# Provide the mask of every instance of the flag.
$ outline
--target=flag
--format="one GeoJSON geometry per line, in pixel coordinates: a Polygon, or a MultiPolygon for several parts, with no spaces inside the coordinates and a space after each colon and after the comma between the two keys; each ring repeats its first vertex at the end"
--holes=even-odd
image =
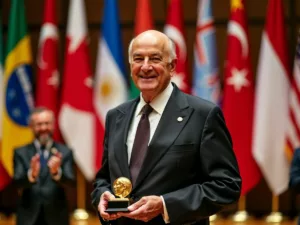
{"type": "Polygon", "coordinates": [[[75,160],[77,165],[87,180],[93,180],[95,173],[94,161],[95,159],[95,141],[98,137],[95,136],[95,116],[92,97],[93,92],[92,87],[92,76],[88,54],[87,29],[84,0],[71,0],[70,2],[67,26],[66,48],[65,57],[65,63],[62,88],[62,103],[59,115],[59,124],[61,132],[65,141],[73,150],[75,160]]]}
{"type": "MultiPolygon", "coordinates": [[[[37,77],[36,100],[36,106],[44,106],[48,108],[53,111],[56,118],[58,110],[58,93],[59,77],[57,61],[58,51],[58,39],[59,39],[56,19],[55,12],[55,0],[46,0],[44,8],[44,21],[42,26],[41,31],[38,49],[38,57],[37,62],[38,70],[37,77]]],[[[60,140],[60,136],[57,127],[57,122],[56,127],[54,134],[54,140],[60,140]]]]}
{"type": "MultiPolygon", "coordinates": [[[[137,0],[136,13],[135,22],[136,20],[135,31],[135,36],[147,30],[149,30],[153,29],[153,22],[151,5],[149,1],[150,0],[137,0]]],[[[140,92],[135,85],[132,79],[130,79],[130,99],[138,97],[140,92]]]]}
{"type": "Polygon", "coordinates": [[[173,40],[176,46],[177,62],[176,68],[173,78],[172,76],[172,81],[177,84],[178,87],[183,91],[187,93],[191,92],[191,88],[189,82],[188,73],[187,66],[188,68],[187,53],[187,49],[185,41],[183,21],[182,5],[181,0],[170,0],[166,24],[164,29],[164,33],[173,40]]]}
{"type": "Polygon", "coordinates": [[[262,37],[257,74],[255,102],[253,150],[254,157],[260,168],[272,192],[277,196],[287,189],[289,177],[289,162],[284,151],[286,139],[286,129],[288,122],[288,92],[290,85],[290,79],[289,81],[290,71],[288,65],[288,56],[285,33],[284,17],[283,10],[282,1],[269,0],[268,5],[265,26],[262,37]]]}
{"type": "Polygon", "coordinates": [[[13,152],[14,148],[24,145],[33,140],[33,136],[32,133],[28,125],[30,113],[34,106],[34,102],[32,92],[32,72],[30,64],[32,63],[30,40],[27,30],[26,23],[25,8],[23,0],[12,0],[11,5],[8,28],[8,32],[6,48],[6,55],[4,69],[4,98],[3,121],[2,158],[3,165],[11,177],[13,174],[13,152]]]}
{"type": "Polygon", "coordinates": [[[295,60],[294,58],[294,63],[292,85],[289,92],[289,112],[287,129],[286,150],[287,155],[290,160],[292,159],[293,153],[295,149],[300,147],[300,29],[299,31],[298,40],[297,42],[295,60]]]}
{"type": "Polygon", "coordinates": [[[225,119],[233,141],[233,148],[237,158],[241,176],[243,181],[242,188],[242,195],[247,194],[259,181],[261,177],[259,169],[252,155],[252,139],[254,95],[254,79],[251,67],[250,56],[250,51],[248,37],[248,27],[246,21],[245,9],[243,0],[231,0],[231,14],[228,27],[227,54],[225,69],[225,77],[223,99],[223,110],[225,119]]]}
{"type": "Polygon", "coordinates": [[[211,0],[201,0],[198,5],[198,15],[196,32],[196,36],[194,48],[194,65],[193,82],[192,93],[195,95],[215,103],[219,103],[220,93],[220,83],[218,71],[218,67],[216,47],[216,41],[214,23],[213,16],[212,18],[211,0]]]}
{"type": "Polygon", "coordinates": [[[95,80],[94,95],[94,105],[99,123],[97,123],[97,139],[98,153],[96,165],[99,167],[102,159],[102,148],[104,133],[105,118],[108,111],[109,110],[126,101],[128,97],[127,90],[127,86],[124,61],[120,27],[119,22],[119,14],[117,4],[117,0],[104,0],[104,12],[102,24],[102,33],[99,41],[95,80]]]}
{"type": "MultiPolygon", "coordinates": [[[[0,111],[2,116],[3,108],[3,98],[4,94],[3,87],[3,79],[4,75],[3,71],[4,55],[4,44],[3,40],[2,23],[2,10],[0,10],[0,111]]],[[[0,191],[5,188],[10,181],[10,178],[8,174],[3,165],[1,154],[2,148],[2,117],[0,120],[0,191]]]]}

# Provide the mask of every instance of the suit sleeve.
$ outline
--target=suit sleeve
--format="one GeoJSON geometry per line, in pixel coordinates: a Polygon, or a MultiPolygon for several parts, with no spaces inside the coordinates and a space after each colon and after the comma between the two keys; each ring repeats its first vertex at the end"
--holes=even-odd
{"type": "Polygon", "coordinates": [[[15,185],[19,188],[26,188],[30,187],[36,183],[37,182],[30,182],[28,176],[28,166],[26,166],[26,161],[25,163],[24,159],[20,154],[18,150],[14,150],[13,163],[14,161],[14,172],[13,181],[15,185]]]}
{"type": "Polygon", "coordinates": [[[241,188],[241,179],[239,173],[238,165],[235,156],[233,152],[231,138],[226,126],[222,113],[219,107],[214,107],[209,113],[206,119],[202,134],[199,155],[201,166],[201,171],[198,173],[201,178],[198,183],[192,184],[182,189],[163,195],[171,223],[173,224],[191,222],[206,218],[211,215],[218,212],[239,199],[241,188]]]}
{"type": "Polygon", "coordinates": [[[106,191],[110,191],[111,193],[110,177],[109,172],[108,151],[108,144],[109,134],[108,136],[109,130],[109,118],[110,112],[108,112],[106,119],[106,123],[105,127],[106,127],[105,131],[103,151],[102,165],[101,169],[97,172],[95,180],[93,184],[94,188],[93,192],[91,193],[92,203],[96,210],[98,211],[98,207],[100,200],[101,195],[106,191]]]}
{"type": "Polygon", "coordinates": [[[294,155],[292,161],[290,172],[289,187],[293,189],[298,193],[300,193],[300,156],[300,148],[295,150],[294,155]]]}

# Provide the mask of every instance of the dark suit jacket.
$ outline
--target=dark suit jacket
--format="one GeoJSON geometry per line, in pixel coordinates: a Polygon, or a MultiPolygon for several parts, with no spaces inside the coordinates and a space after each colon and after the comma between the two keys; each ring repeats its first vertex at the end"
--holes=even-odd
{"type": "Polygon", "coordinates": [[[292,162],[290,172],[289,187],[294,189],[295,192],[300,193],[300,148],[299,148],[295,150],[294,153],[292,162]]]}
{"type": "MultiPolygon", "coordinates": [[[[295,194],[299,194],[300,192],[300,148],[299,148],[294,151],[294,153],[293,158],[290,171],[289,182],[289,187],[293,190],[295,194]]],[[[300,225],[300,216],[298,219],[298,225],[300,225]]],[[[299,208],[298,206],[297,208],[299,208]]]]}
{"type": "MultiPolygon", "coordinates": [[[[237,201],[240,195],[241,183],[238,167],[232,148],[231,138],[225,124],[221,110],[215,105],[200,98],[184,94],[174,85],[174,89],[164,111],[154,135],[149,145],[145,160],[130,197],[135,201],[144,196],[153,195],[163,196],[167,209],[171,224],[209,224],[209,216],[221,210],[226,206],[237,201]],[[182,117],[184,121],[178,122],[177,117],[182,117]]],[[[97,174],[92,195],[92,203],[97,208],[102,193],[106,191],[112,192],[112,184],[116,178],[123,176],[130,178],[126,142],[132,117],[140,98],[138,98],[109,111],[106,120],[106,127],[103,162],[102,167],[97,174]]],[[[111,224],[143,224],[143,222],[135,221],[126,218],[122,218],[111,222],[111,224]]],[[[165,224],[160,215],[146,224],[165,224]]],[[[100,218],[101,222],[105,222],[100,218]]]]}
{"type": "MultiPolygon", "coordinates": [[[[30,167],[31,158],[37,153],[35,146],[33,143],[19,148],[14,151],[14,182],[20,189],[20,197],[17,209],[17,225],[32,225],[36,220],[42,206],[44,210],[44,217],[48,224],[49,225],[65,225],[69,224],[68,208],[64,188],[64,184],[73,183],[75,179],[73,171],[73,156],[72,151],[62,144],[53,143],[53,145],[62,155],[62,175],[60,181],[55,181],[52,177],[47,166],[41,169],[39,177],[35,183],[31,183],[28,179],[28,175],[27,174],[30,167]]],[[[51,152],[50,150],[49,159],[51,156],[51,152]]]]}

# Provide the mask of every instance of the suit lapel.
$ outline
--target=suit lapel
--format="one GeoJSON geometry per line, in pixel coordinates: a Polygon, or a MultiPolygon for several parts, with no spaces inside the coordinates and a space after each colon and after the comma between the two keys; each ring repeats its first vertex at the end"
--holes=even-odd
{"type": "Polygon", "coordinates": [[[155,166],[168,149],[173,143],[187,122],[193,110],[193,109],[189,107],[187,100],[183,93],[174,85],[174,89],[172,94],[166,106],[154,135],[149,145],[145,159],[142,167],[137,179],[135,188],[138,187],[155,166]],[[181,121],[180,116],[182,119],[181,121]]]}
{"type": "Polygon", "coordinates": [[[132,118],[134,114],[139,98],[136,98],[127,108],[121,109],[119,109],[117,118],[116,119],[116,127],[114,137],[114,154],[117,162],[115,163],[119,166],[122,176],[129,178],[130,178],[130,172],[128,164],[128,158],[127,145],[126,143],[129,130],[132,118]]]}
{"type": "Polygon", "coordinates": [[[36,149],[34,144],[32,142],[28,147],[27,156],[29,160],[30,163],[32,157],[36,154],[38,153],[37,149],[36,149]]]}

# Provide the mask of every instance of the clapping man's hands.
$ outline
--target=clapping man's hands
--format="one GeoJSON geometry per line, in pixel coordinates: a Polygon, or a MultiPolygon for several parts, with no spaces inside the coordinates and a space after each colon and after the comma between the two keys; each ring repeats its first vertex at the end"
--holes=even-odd
{"type": "Polygon", "coordinates": [[[31,171],[31,175],[35,180],[39,175],[41,166],[40,163],[40,156],[41,155],[38,154],[34,155],[31,159],[30,165],[31,171]]]}
{"type": "Polygon", "coordinates": [[[54,155],[52,155],[48,161],[47,165],[48,165],[50,172],[52,175],[56,175],[58,172],[62,162],[62,154],[59,152],[58,152],[54,155]]]}

